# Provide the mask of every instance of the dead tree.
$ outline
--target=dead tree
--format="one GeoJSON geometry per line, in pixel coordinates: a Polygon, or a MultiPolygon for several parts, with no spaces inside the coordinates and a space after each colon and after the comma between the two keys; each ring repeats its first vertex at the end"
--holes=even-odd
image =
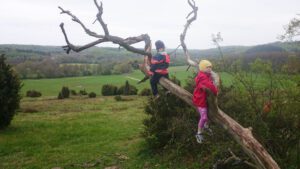
{"type": "MultiPolygon", "coordinates": [[[[150,38],[147,34],[143,34],[139,36],[133,37],[123,38],[116,36],[110,35],[109,30],[102,18],[103,11],[103,7],[102,3],[98,4],[97,0],[93,0],[98,10],[95,21],[99,22],[104,32],[104,35],[97,34],[97,33],[90,30],[74,15],[69,11],[65,10],[59,6],[61,13],[69,15],[72,19],[74,21],[81,25],[81,26],[88,35],[99,39],[95,41],[82,46],[76,46],[69,42],[67,35],[65,31],[63,22],[60,25],[61,29],[65,38],[67,45],[63,47],[68,54],[72,49],[72,51],[79,52],[86,49],[101,43],[108,42],[112,42],[119,45],[132,52],[144,55],[144,62],[140,68],[145,75],[144,81],[148,78],[147,72],[148,72],[149,61],[152,57],[151,50],[151,42],[150,38]],[[144,51],[140,49],[130,46],[133,44],[138,43],[144,41],[145,45],[144,51]]],[[[279,169],[279,166],[277,164],[266,150],[253,136],[250,128],[244,128],[238,123],[218,108],[217,104],[217,100],[209,90],[207,90],[209,97],[209,116],[210,120],[223,127],[235,140],[235,141],[241,145],[245,153],[252,159],[258,169],[279,169]]],[[[199,64],[192,60],[190,56],[186,45],[184,40],[188,29],[192,22],[197,19],[197,11],[198,9],[195,4],[194,0],[188,0],[188,3],[192,9],[192,10],[187,17],[187,22],[184,28],[183,32],[180,36],[180,41],[186,57],[187,63],[191,66],[196,66],[199,64]]],[[[162,77],[159,82],[162,86],[166,88],[172,93],[183,100],[191,106],[195,107],[192,102],[192,94],[187,91],[179,86],[173,83],[169,80],[162,77]]]]}

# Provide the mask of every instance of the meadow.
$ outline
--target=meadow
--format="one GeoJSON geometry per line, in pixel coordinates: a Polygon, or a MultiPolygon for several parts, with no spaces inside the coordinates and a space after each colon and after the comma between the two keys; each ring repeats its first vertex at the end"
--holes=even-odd
{"type": "Polygon", "coordinates": [[[143,131],[142,121],[145,117],[143,110],[143,105],[147,98],[141,97],[133,96],[127,98],[129,101],[116,103],[113,97],[103,97],[92,99],[78,97],[64,100],[48,99],[50,98],[30,99],[26,98],[22,100],[21,109],[26,112],[20,112],[15,117],[10,126],[5,130],[0,132],[0,168],[4,169],[31,168],[38,168],[36,169],[57,167],[64,168],[82,168],[89,165],[98,168],[102,168],[110,166],[116,166],[124,168],[142,168],[145,164],[145,160],[138,159],[138,155],[143,145],[143,141],[139,134],[143,131]]]}
{"type": "MultiPolygon", "coordinates": [[[[130,169],[135,168],[165,168],[166,162],[162,162],[159,156],[154,156],[148,153],[144,148],[145,142],[141,135],[143,131],[143,120],[147,117],[144,111],[144,107],[147,101],[147,97],[137,96],[122,96],[126,101],[116,102],[114,97],[104,96],[98,96],[92,99],[85,96],[73,96],[69,99],[59,100],[56,97],[62,86],[67,86],[71,89],[79,90],[84,88],[89,92],[94,91],[99,95],[103,84],[113,84],[119,86],[125,83],[126,79],[131,84],[135,85],[140,89],[151,87],[148,81],[140,85],[136,85],[136,79],[143,79],[143,74],[137,70],[132,73],[127,75],[79,77],[56,79],[23,80],[22,94],[24,95],[27,90],[36,90],[42,92],[42,97],[38,98],[33,98],[23,97],[19,111],[8,128],[0,132],[0,168],[6,169],[61,168],[100,168],[111,167],[126,168],[130,169]]],[[[192,75],[192,70],[185,71],[186,67],[172,67],[169,72],[184,82],[187,76],[192,75]]]]}
{"type": "MultiPolygon", "coordinates": [[[[46,169],[53,168],[57,169],[80,168],[103,168],[110,167],[115,169],[156,168],[164,169],[171,166],[162,156],[149,153],[145,148],[145,142],[141,134],[144,129],[143,120],[148,117],[144,112],[144,108],[147,103],[147,97],[137,96],[122,96],[127,101],[121,101],[117,102],[114,97],[106,96],[100,96],[102,84],[112,84],[120,86],[127,80],[132,84],[136,86],[139,90],[150,87],[148,81],[137,86],[137,79],[143,79],[143,74],[137,70],[132,73],[124,75],[94,76],[79,77],[55,79],[23,80],[22,96],[29,90],[36,90],[42,92],[42,97],[38,98],[33,98],[23,97],[21,101],[21,106],[19,112],[14,118],[11,125],[7,129],[0,131],[0,168],[7,169],[46,169]],[[72,96],[68,99],[58,100],[56,97],[62,86],[66,86],[77,91],[84,89],[89,92],[97,92],[97,98],[89,98],[86,96],[72,96]]],[[[170,67],[170,76],[174,75],[185,85],[187,77],[193,75],[193,69],[186,70],[186,66],[170,67]]],[[[222,81],[224,85],[228,85],[232,83],[232,77],[225,73],[221,73],[222,81]]],[[[174,168],[182,169],[186,168],[185,164],[173,163],[174,168]]],[[[200,164],[189,164],[189,166],[196,166],[200,164]]]]}
{"type": "MultiPolygon", "coordinates": [[[[144,76],[138,69],[129,74],[115,75],[88,76],[78,77],[59,78],[51,79],[37,79],[31,80],[29,79],[23,80],[22,95],[25,96],[27,90],[36,90],[42,93],[42,96],[57,96],[62,87],[65,86],[73,90],[77,91],[85,89],[88,92],[94,92],[98,95],[101,95],[101,89],[104,84],[111,84],[115,85],[119,87],[125,84],[126,80],[132,85],[136,86],[140,92],[143,88],[150,88],[149,80],[140,84],[136,84],[141,78],[142,80],[144,76]]],[[[182,86],[186,85],[186,81],[189,76],[193,76],[195,69],[191,68],[187,70],[188,66],[177,66],[175,67],[169,67],[169,73],[170,77],[174,76],[181,81],[182,86]]],[[[221,73],[222,80],[223,84],[227,85],[231,84],[231,80],[232,80],[231,76],[226,73],[221,73]]]]}
{"type": "MultiPolygon", "coordinates": [[[[140,91],[144,88],[150,88],[149,80],[140,84],[136,84],[141,78],[142,80],[144,76],[138,69],[129,74],[115,75],[88,76],[63,78],[47,79],[23,80],[22,94],[25,95],[26,91],[31,90],[36,90],[42,93],[43,96],[57,96],[62,87],[62,86],[66,86],[70,89],[77,91],[85,89],[88,92],[94,92],[98,95],[101,95],[101,91],[102,85],[107,84],[112,84],[118,86],[124,85],[127,79],[131,85],[136,86],[140,91]]],[[[184,83],[186,78],[190,75],[193,75],[193,70],[192,68],[187,71],[186,72],[187,66],[180,66],[176,67],[172,67],[168,70],[170,71],[170,76],[174,75],[175,76],[184,83]]]]}

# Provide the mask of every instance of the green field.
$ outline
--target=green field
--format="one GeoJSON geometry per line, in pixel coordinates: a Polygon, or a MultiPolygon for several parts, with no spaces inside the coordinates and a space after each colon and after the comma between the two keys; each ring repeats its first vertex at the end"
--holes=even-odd
{"type": "Polygon", "coordinates": [[[145,162],[138,159],[138,154],[144,144],[140,134],[143,129],[142,121],[145,117],[143,110],[146,98],[134,96],[129,98],[131,101],[117,102],[111,97],[103,97],[95,99],[79,98],[81,97],[64,100],[48,99],[44,98],[40,99],[26,99],[22,101],[21,110],[24,112],[17,115],[8,129],[0,132],[0,168],[4,169],[31,168],[38,168],[36,169],[57,167],[70,168],[79,168],[86,163],[93,164],[100,162],[94,168],[102,168],[106,166],[122,166],[122,168],[142,168],[145,162]],[[37,112],[32,113],[33,110],[37,112]]]}
{"type": "MultiPolygon", "coordinates": [[[[19,112],[14,118],[11,125],[7,129],[0,131],[0,169],[41,169],[39,168],[51,169],[57,167],[65,169],[72,168],[93,168],[118,167],[124,169],[157,168],[164,169],[170,167],[169,161],[158,155],[150,155],[144,148],[145,142],[140,133],[144,130],[143,121],[147,116],[144,112],[144,107],[147,101],[147,97],[137,96],[130,96],[124,97],[127,101],[116,102],[113,97],[96,96],[98,97],[93,99],[85,97],[73,96],[69,99],[57,100],[56,97],[62,86],[67,86],[78,91],[85,88],[88,92],[95,91],[99,96],[102,84],[114,84],[120,86],[127,80],[132,84],[136,84],[137,81],[132,79],[140,79],[144,77],[141,72],[137,71],[127,75],[95,76],[54,79],[28,80],[23,81],[24,86],[22,90],[23,95],[28,90],[33,90],[41,91],[43,96],[39,98],[31,98],[23,97],[21,101],[21,107],[19,112]]],[[[188,76],[193,74],[193,70],[186,71],[186,66],[170,67],[170,76],[175,75],[184,84],[188,76]]],[[[221,76],[223,84],[228,85],[232,83],[232,79],[227,73],[222,73],[221,76]]],[[[136,86],[140,89],[149,88],[149,80],[147,82],[136,86]]],[[[170,164],[178,169],[185,169],[187,164],[175,164],[170,164]]],[[[259,81],[263,84],[265,80],[259,76],[259,81]]],[[[189,164],[190,167],[200,165],[198,164],[189,164]]]]}
{"type": "MultiPolygon", "coordinates": [[[[62,86],[66,86],[72,89],[77,91],[85,89],[88,92],[95,92],[98,96],[101,92],[102,85],[107,84],[113,84],[119,86],[124,85],[126,80],[128,80],[130,84],[134,85],[140,90],[144,88],[150,88],[149,81],[143,83],[138,85],[138,79],[142,79],[144,76],[138,69],[132,73],[123,75],[114,75],[92,76],[77,77],[63,78],[49,79],[27,80],[23,80],[23,85],[22,92],[23,96],[28,90],[36,90],[41,92],[43,96],[57,96],[62,87],[62,86]]],[[[188,75],[192,75],[192,69],[186,72],[187,66],[180,66],[178,67],[172,67],[168,70],[170,71],[170,76],[174,75],[184,83],[188,75]]]]}
{"type": "MultiPolygon", "coordinates": [[[[54,79],[24,80],[22,91],[23,95],[28,90],[33,90],[41,91],[43,96],[39,98],[31,98],[23,97],[20,110],[8,128],[0,132],[0,169],[14,169],[18,168],[33,169],[61,167],[62,168],[83,168],[87,166],[93,166],[89,168],[103,168],[112,166],[116,166],[122,168],[166,168],[167,161],[161,161],[161,157],[151,155],[143,151],[145,144],[144,139],[140,136],[143,129],[143,119],[147,118],[143,110],[148,98],[139,96],[131,96],[125,97],[128,101],[116,102],[113,97],[107,97],[99,96],[93,100],[86,97],[71,97],[70,99],[58,100],[55,98],[63,85],[76,90],[85,89],[88,91],[94,91],[100,94],[101,86],[108,83],[120,86],[127,80],[132,84],[137,84],[134,78],[139,79],[143,78],[143,74],[139,70],[127,75],[95,76],[54,79]]],[[[185,72],[186,67],[172,67],[169,71],[183,82],[192,71],[185,72]]],[[[150,86],[148,82],[136,86],[140,89],[150,86]]]]}

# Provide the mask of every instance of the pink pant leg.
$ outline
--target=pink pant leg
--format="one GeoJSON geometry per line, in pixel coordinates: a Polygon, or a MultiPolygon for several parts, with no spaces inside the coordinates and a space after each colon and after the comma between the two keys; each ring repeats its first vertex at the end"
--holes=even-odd
{"type": "Polygon", "coordinates": [[[200,118],[198,124],[198,128],[203,128],[208,119],[207,116],[207,108],[205,107],[197,107],[198,111],[200,115],[200,118]]]}

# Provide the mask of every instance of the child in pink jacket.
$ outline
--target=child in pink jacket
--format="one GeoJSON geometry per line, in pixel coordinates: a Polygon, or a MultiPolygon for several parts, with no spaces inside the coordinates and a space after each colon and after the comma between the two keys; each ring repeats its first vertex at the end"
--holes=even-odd
{"type": "Polygon", "coordinates": [[[207,60],[201,60],[199,64],[199,71],[195,79],[196,86],[195,87],[193,94],[193,102],[197,109],[200,115],[200,118],[198,124],[198,131],[196,135],[196,138],[198,143],[202,143],[204,139],[203,138],[203,130],[207,125],[208,118],[207,115],[208,108],[207,103],[207,95],[205,89],[206,88],[210,89],[216,96],[218,92],[218,90],[212,79],[212,63],[207,60]]]}

